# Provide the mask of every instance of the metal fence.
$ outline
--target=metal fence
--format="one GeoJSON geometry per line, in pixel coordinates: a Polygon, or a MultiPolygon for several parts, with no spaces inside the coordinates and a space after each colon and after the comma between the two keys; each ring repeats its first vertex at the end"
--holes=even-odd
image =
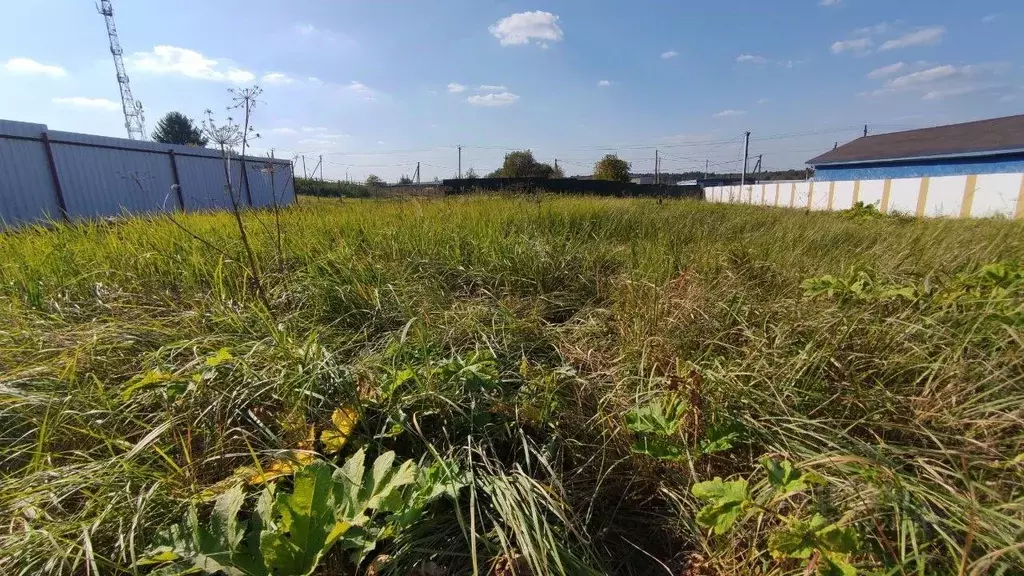
{"type": "MultiPolygon", "coordinates": [[[[209,149],[48,130],[47,125],[0,120],[0,227],[46,221],[82,219],[159,212],[228,209],[231,205],[226,186],[225,171],[220,152],[209,149]]],[[[291,204],[295,199],[291,162],[236,156],[230,162],[231,182],[243,206],[266,207],[291,204]]]]}

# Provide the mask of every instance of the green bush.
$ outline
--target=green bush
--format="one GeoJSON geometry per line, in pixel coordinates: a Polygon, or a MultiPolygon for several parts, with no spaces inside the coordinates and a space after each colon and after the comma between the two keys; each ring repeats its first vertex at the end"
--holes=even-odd
{"type": "Polygon", "coordinates": [[[371,196],[368,186],[362,183],[358,183],[339,181],[322,181],[315,179],[299,178],[295,178],[295,190],[297,194],[302,195],[333,198],[366,198],[371,196]]]}

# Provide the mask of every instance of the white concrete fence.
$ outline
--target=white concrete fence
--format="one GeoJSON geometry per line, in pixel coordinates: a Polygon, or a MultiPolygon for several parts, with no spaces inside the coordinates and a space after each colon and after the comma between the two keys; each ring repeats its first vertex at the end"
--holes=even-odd
{"type": "Polygon", "coordinates": [[[995,217],[1024,218],[1024,173],[1013,173],[876,180],[833,181],[769,182],[743,186],[737,185],[705,188],[705,199],[710,202],[738,203],[815,210],[842,210],[850,208],[858,202],[875,206],[883,213],[897,213],[927,217],[995,217]]]}

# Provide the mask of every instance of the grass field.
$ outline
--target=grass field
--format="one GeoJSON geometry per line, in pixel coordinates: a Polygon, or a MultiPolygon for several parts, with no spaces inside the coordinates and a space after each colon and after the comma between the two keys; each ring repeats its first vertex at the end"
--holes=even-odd
{"type": "Polygon", "coordinates": [[[269,307],[260,302],[231,215],[189,215],[180,220],[204,244],[165,218],[16,231],[0,238],[0,573],[100,574],[201,571],[234,574],[737,574],[1024,574],[1024,224],[1010,221],[905,219],[634,199],[481,197],[430,201],[308,200],[283,212],[280,252],[271,214],[246,215],[269,307]]]}

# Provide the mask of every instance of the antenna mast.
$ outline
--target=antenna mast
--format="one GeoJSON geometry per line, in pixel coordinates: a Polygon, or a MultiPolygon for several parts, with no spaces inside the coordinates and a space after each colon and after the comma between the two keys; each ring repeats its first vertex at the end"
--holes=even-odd
{"type": "Polygon", "coordinates": [[[117,32],[114,21],[111,0],[102,0],[97,7],[98,12],[104,16],[110,45],[110,49],[115,65],[125,119],[125,126],[130,140],[146,140],[145,121],[142,103],[134,98],[131,91],[123,60],[123,51],[119,43],[117,32]]]}

